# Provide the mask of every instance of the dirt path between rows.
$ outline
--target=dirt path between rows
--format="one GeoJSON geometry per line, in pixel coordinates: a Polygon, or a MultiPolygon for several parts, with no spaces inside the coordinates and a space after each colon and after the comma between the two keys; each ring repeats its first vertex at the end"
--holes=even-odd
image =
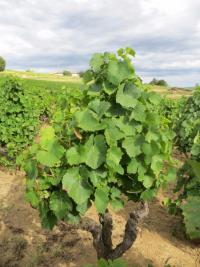
{"type": "MultiPolygon", "coordinates": [[[[58,226],[52,231],[46,231],[41,229],[37,211],[32,209],[24,200],[24,178],[22,173],[13,174],[6,172],[0,171],[0,267],[81,267],[85,264],[96,262],[96,255],[92,245],[92,240],[90,234],[82,231],[77,231],[71,226],[58,226]]],[[[180,218],[169,215],[166,210],[161,204],[159,200],[155,200],[150,207],[150,214],[141,227],[141,232],[132,248],[128,251],[124,257],[128,262],[130,266],[147,267],[149,263],[154,263],[154,267],[164,267],[165,264],[178,267],[200,267],[200,248],[185,240],[182,231],[180,218]]],[[[121,239],[125,222],[129,212],[133,209],[133,203],[129,203],[125,210],[114,215],[114,222],[115,230],[113,235],[115,243],[121,239]]],[[[95,209],[91,208],[86,215],[97,219],[95,209]]]]}

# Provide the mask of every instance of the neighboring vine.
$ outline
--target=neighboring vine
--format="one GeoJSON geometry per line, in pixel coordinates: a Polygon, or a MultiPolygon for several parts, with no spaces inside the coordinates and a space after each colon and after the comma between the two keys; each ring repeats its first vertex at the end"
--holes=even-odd
{"type": "Polygon", "coordinates": [[[186,153],[190,153],[192,147],[194,142],[194,140],[200,129],[200,86],[197,86],[192,96],[190,96],[180,110],[179,117],[177,121],[175,130],[176,134],[176,144],[181,151],[186,153]]]}
{"type": "Polygon", "coordinates": [[[21,80],[17,78],[12,77],[8,77],[5,81],[0,87],[0,163],[4,165],[10,165],[14,164],[18,155],[26,148],[32,143],[39,129],[40,122],[42,117],[47,116],[46,110],[48,105],[50,106],[49,102],[45,103],[45,98],[40,95],[36,95],[30,90],[28,93],[25,89],[21,80]]]}

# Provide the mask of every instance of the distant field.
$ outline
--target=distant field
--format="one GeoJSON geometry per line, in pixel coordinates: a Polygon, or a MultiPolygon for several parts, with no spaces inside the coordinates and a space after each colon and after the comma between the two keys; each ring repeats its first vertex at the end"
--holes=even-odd
{"type": "Polygon", "coordinates": [[[25,86],[30,87],[47,89],[52,90],[57,90],[64,86],[67,88],[76,89],[80,88],[83,83],[81,78],[77,77],[57,76],[59,75],[53,74],[43,74],[30,72],[14,71],[6,71],[2,73],[0,73],[0,83],[1,83],[5,80],[7,76],[11,75],[19,77],[23,79],[23,82],[25,86]]]}
{"type": "MultiPolygon", "coordinates": [[[[37,73],[29,71],[15,71],[7,70],[7,71],[0,73],[0,83],[2,83],[6,78],[6,76],[13,75],[22,78],[25,85],[25,86],[30,87],[40,88],[53,90],[57,90],[64,86],[67,88],[76,89],[80,88],[83,84],[82,78],[78,77],[73,77],[63,76],[58,74],[44,73],[37,73]]],[[[174,99],[179,98],[183,96],[190,96],[192,93],[192,88],[174,89],[167,87],[152,85],[148,85],[149,89],[159,93],[160,94],[174,99]]]]}
{"type": "Polygon", "coordinates": [[[174,88],[160,86],[154,85],[148,85],[149,89],[159,93],[164,96],[175,99],[184,96],[188,97],[188,96],[192,95],[193,90],[191,89],[184,88],[182,89],[177,88],[176,90],[176,88],[172,89],[174,88]]]}

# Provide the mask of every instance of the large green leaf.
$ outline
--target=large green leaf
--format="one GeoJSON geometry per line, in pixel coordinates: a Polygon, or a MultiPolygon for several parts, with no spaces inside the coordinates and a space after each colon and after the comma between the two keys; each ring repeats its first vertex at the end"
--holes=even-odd
{"type": "Polygon", "coordinates": [[[82,177],[79,172],[79,168],[77,167],[73,167],[75,168],[69,168],[65,174],[62,181],[63,189],[67,191],[69,196],[78,204],[81,204],[87,201],[89,198],[92,192],[91,186],[89,185],[88,181],[88,177],[82,177]]]}
{"type": "Polygon", "coordinates": [[[99,53],[95,53],[92,57],[90,61],[90,65],[93,71],[94,70],[95,72],[99,72],[101,68],[101,67],[104,63],[104,58],[103,54],[99,53]]]}
{"type": "Polygon", "coordinates": [[[105,162],[107,146],[106,145],[105,139],[103,135],[98,135],[94,137],[92,134],[84,147],[84,161],[87,165],[93,169],[97,169],[103,162],[105,162]]]}
{"type": "Polygon", "coordinates": [[[122,143],[123,149],[124,147],[126,151],[130,158],[135,157],[139,155],[140,153],[141,155],[141,145],[138,141],[138,138],[136,137],[127,137],[122,143]]]}
{"type": "Polygon", "coordinates": [[[154,179],[154,178],[148,175],[141,175],[143,176],[139,176],[138,180],[141,181],[142,181],[143,185],[144,185],[144,187],[148,189],[149,188],[153,185],[154,179]]]}
{"type": "Polygon", "coordinates": [[[110,147],[112,148],[108,149],[106,159],[107,164],[114,170],[120,174],[123,174],[124,172],[124,171],[121,165],[120,166],[120,161],[122,157],[123,154],[120,148],[118,147],[110,147]]]}
{"type": "Polygon", "coordinates": [[[50,208],[54,213],[58,219],[63,219],[66,215],[67,212],[72,210],[72,203],[69,197],[68,196],[66,191],[55,191],[51,194],[50,201],[50,208]]]}
{"type": "Polygon", "coordinates": [[[52,138],[53,134],[51,137],[51,138],[42,139],[41,142],[41,150],[38,151],[36,155],[36,159],[42,164],[51,167],[56,165],[59,164],[60,160],[64,154],[65,152],[65,150],[63,146],[59,144],[58,140],[53,137],[52,138]]]}
{"type": "Polygon", "coordinates": [[[85,111],[80,111],[76,112],[75,117],[79,128],[80,128],[86,131],[90,131],[92,132],[100,130],[105,128],[106,127],[102,122],[101,124],[95,115],[95,113],[90,110],[83,110],[85,111]]]}
{"type": "Polygon", "coordinates": [[[98,118],[100,119],[110,107],[112,105],[109,102],[105,101],[101,101],[98,99],[94,99],[96,100],[91,101],[88,106],[88,107],[96,113],[98,118]]]}
{"type": "Polygon", "coordinates": [[[36,157],[37,161],[41,163],[43,165],[47,166],[52,167],[60,163],[60,159],[56,157],[57,156],[51,153],[46,151],[41,151],[40,149],[36,155],[36,157]]]}
{"type": "Polygon", "coordinates": [[[29,159],[29,161],[28,159],[25,163],[24,169],[28,177],[28,178],[33,179],[35,179],[38,175],[38,171],[37,162],[34,160],[29,159]]]}
{"type": "Polygon", "coordinates": [[[57,141],[59,140],[54,139],[52,140],[46,140],[45,144],[41,145],[42,149],[45,149],[43,150],[47,151],[55,156],[59,159],[62,157],[65,151],[64,147],[57,141]]]}
{"type": "Polygon", "coordinates": [[[85,72],[84,71],[83,79],[85,83],[86,83],[90,82],[93,78],[92,71],[88,70],[85,72]]]}
{"type": "Polygon", "coordinates": [[[53,127],[52,126],[49,126],[42,128],[40,134],[40,143],[42,147],[44,145],[45,146],[46,141],[50,141],[54,139],[55,137],[55,131],[53,127]]]}
{"type": "Polygon", "coordinates": [[[100,170],[94,170],[96,171],[91,171],[89,174],[90,180],[95,187],[97,187],[103,184],[106,184],[104,183],[108,180],[106,179],[107,177],[107,172],[100,170]]]}
{"type": "Polygon", "coordinates": [[[164,162],[163,160],[163,156],[161,155],[155,155],[152,157],[151,168],[154,172],[156,176],[157,175],[159,174],[163,167],[164,162]]]}
{"type": "Polygon", "coordinates": [[[31,190],[28,190],[30,191],[26,192],[25,197],[28,202],[30,202],[30,203],[33,208],[37,208],[40,202],[40,200],[38,195],[35,191],[31,190]]]}
{"type": "Polygon", "coordinates": [[[154,92],[150,92],[149,94],[149,98],[150,102],[154,104],[154,105],[158,105],[161,101],[161,97],[158,93],[154,92]]]}
{"type": "Polygon", "coordinates": [[[108,65],[107,75],[108,81],[114,84],[114,85],[118,85],[123,81],[126,79],[133,77],[134,71],[132,67],[125,61],[120,62],[118,61],[110,61],[108,65]]]}
{"type": "Polygon", "coordinates": [[[146,201],[150,201],[156,196],[157,190],[155,189],[148,189],[144,191],[141,193],[141,198],[146,201]]]}
{"type": "Polygon", "coordinates": [[[124,136],[135,136],[137,131],[137,123],[133,122],[134,121],[130,122],[125,116],[122,116],[118,118],[113,118],[112,121],[115,125],[116,126],[126,135],[124,136]]]}
{"type": "Polygon", "coordinates": [[[66,154],[67,160],[70,165],[77,165],[83,162],[84,162],[84,156],[83,158],[84,153],[84,150],[82,146],[74,146],[67,150],[66,154]]]}
{"type": "Polygon", "coordinates": [[[109,202],[109,195],[108,197],[109,192],[107,187],[103,188],[97,188],[95,192],[95,205],[97,209],[98,212],[100,213],[104,213],[106,209],[109,202]]]}
{"type": "Polygon", "coordinates": [[[124,84],[120,85],[120,86],[117,92],[116,98],[116,102],[122,105],[123,107],[128,108],[134,108],[137,106],[138,102],[138,100],[137,100],[140,96],[141,95],[141,91],[132,83],[129,83],[125,85],[124,84]]]}
{"type": "Polygon", "coordinates": [[[125,135],[123,132],[119,130],[120,129],[114,126],[115,125],[111,125],[107,127],[105,131],[105,136],[107,144],[111,146],[114,145],[116,145],[118,140],[122,139],[125,135]]]}
{"type": "Polygon", "coordinates": [[[127,170],[128,173],[136,174],[138,169],[139,164],[138,161],[134,158],[132,158],[128,165],[127,170]]]}
{"type": "Polygon", "coordinates": [[[132,112],[130,117],[130,121],[131,119],[135,119],[137,121],[144,122],[146,118],[146,109],[145,105],[141,104],[143,103],[138,102],[136,106],[132,112]]]}
{"type": "Polygon", "coordinates": [[[109,95],[113,94],[117,89],[117,87],[111,83],[110,83],[106,81],[103,83],[103,90],[109,95]]]}

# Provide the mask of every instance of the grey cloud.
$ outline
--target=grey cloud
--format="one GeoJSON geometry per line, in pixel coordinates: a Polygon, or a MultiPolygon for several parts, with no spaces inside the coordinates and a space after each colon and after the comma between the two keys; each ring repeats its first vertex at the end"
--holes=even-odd
{"type": "Polygon", "coordinates": [[[200,2],[196,0],[170,0],[166,1],[154,0],[126,0],[122,1],[118,0],[65,0],[61,1],[51,0],[0,0],[0,54],[6,58],[8,63],[8,68],[44,70],[56,70],[66,68],[76,71],[86,69],[92,52],[113,51],[122,46],[131,46],[138,52],[134,63],[139,74],[147,81],[154,77],[160,77],[170,80],[172,84],[182,85],[186,84],[193,85],[199,81],[200,59],[200,20],[198,12],[200,8],[200,2]]]}

